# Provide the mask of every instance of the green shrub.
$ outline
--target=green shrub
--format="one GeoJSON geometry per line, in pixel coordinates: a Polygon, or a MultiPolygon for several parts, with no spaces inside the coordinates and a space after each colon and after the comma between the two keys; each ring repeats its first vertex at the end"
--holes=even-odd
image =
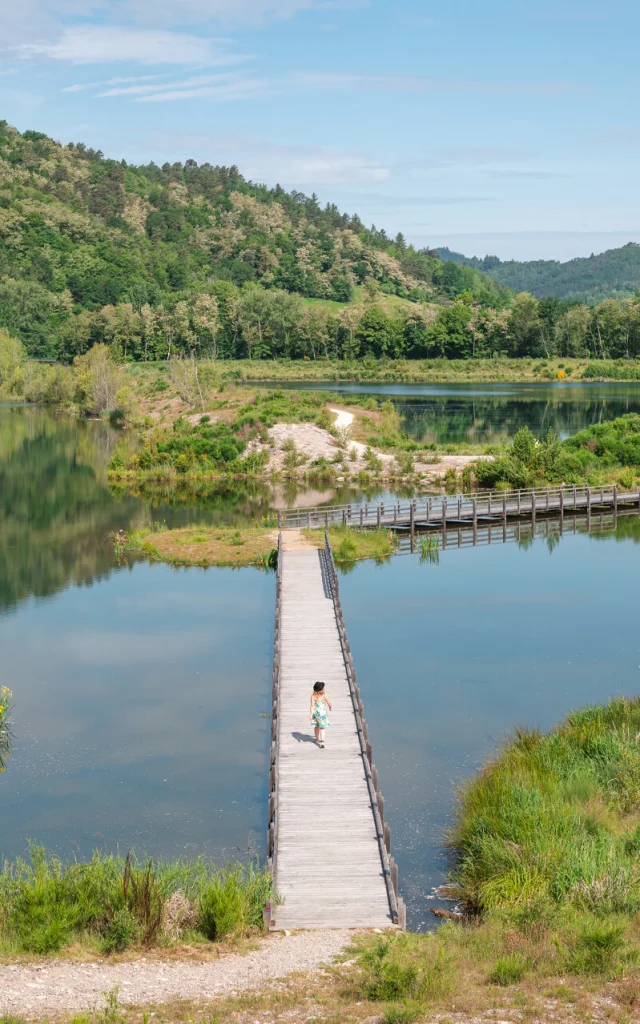
{"type": "Polygon", "coordinates": [[[501,957],[496,961],[489,974],[488,980],[491,984],[495,984],[501,986],[507,986],[515,984],[521,980],[525,972],[527,965],[523,957],[518,954],[509,954],[501,957]]]}
{"type": "Polygon", "coordinates": [[[116,910],[104,926],[102,934],[101,949],[104,954],[108,955],[115,952],[120,952],[135,944],[139,937],[139,925],[131,911],[124,906],[116,910]]]}
{"type": "Polygon", "coordinates": [[[607,974],[613,976],[618,973],[621,966],[621,953],[625,947],[624,928],[618,925],[611,925],[596,923],[587,925],[583,932],[578,938],[574,949],[567,961],[567,970],[572,973],[581,974],[607,974]]]}

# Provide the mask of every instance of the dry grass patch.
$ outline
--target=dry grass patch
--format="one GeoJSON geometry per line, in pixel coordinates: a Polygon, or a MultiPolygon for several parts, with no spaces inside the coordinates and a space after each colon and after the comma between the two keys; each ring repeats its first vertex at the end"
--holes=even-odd
{"type": "Polygon", "coordinates": [[[274,566],[278,540],[278,532],[269,528],[196,525],[180,529],[167,530],[157,529],[135,531],[127,539],[127,548],[141,551],[155,559],[175,565],[208,567],[213,566],[236,566],[259,565],[266,568],[274,566]]]}

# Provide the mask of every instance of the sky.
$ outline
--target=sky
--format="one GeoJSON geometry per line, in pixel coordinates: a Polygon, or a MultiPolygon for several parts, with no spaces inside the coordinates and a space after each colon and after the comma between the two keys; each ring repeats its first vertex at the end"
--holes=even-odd
{"type": "Polygon", "coordinates": [[[531,5],[511,0],[213,0],[0,0],[0,115],[20,130],[37,129],[62,142],[81,141],[111,157],[137,163],[193,160],[237,165],[246,178],[312,194],[395,234],[400,231],[416,246],[447,246],[470,255],[496,254],[503,259],[569,259],[640,240],[638,161],[640,154],[640,71],[637,59],[640,5],[634,0],[539,0],[531,5]]]}

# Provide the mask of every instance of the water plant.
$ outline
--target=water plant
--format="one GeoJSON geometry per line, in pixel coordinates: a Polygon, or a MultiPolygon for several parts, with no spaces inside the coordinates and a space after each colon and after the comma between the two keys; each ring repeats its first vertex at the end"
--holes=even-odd
{"type": "Polygon", "coordinates": [[[420,544],[420,563],[425,564],[423,563],[438,565],[439,561],[440,546],[438,537],[431,535],[421,537],[420,544]]]}
{"type": "Polygon", "coordinates": [[[10,719],[12,692],[7,686],[3,685],[0,689],[0,772],[4,772],[6,765],[6,761],[11,752],[12,740],[11,742],[10,719]]]}

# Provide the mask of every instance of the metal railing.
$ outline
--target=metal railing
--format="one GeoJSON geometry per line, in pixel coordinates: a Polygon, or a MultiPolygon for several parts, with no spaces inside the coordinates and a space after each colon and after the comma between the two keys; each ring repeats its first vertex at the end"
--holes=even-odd
{"type": "Polygon", "coordinates": [[[305,509],[287,509],[278,511],[278,524],[280,529],[305,527],[326,529],[331,525],[370,527],[427,526],[458,519],[474,522],[480,517],[504,518],[526,514],[562,513],[566,510],[601,506],[616,507],[620,504],[637,504],[640,508],[640,491],[620,492],[615,484],[599,487],[562,485],[553,487],[476,492],[472,494],[445,495],[402,502],[387,502],[324,506],[305,509]]]}
{"type": "Polygon", "coordinates": [[[406,930],[406,909],[403,899],[399,894],[397,865],[390,852],[390,830],[384,819],[384,800],[378,785],[378,773],[372,759],[372,750],[359,687],[357,681],[353,659],[346,631],[339,595],[339,583],[329,536],[325,532],[325,548],[331,579],[331,587],[336,619],[354,713],[368,791],[372,810],[392,921],[402,929],[406,930]]]}

